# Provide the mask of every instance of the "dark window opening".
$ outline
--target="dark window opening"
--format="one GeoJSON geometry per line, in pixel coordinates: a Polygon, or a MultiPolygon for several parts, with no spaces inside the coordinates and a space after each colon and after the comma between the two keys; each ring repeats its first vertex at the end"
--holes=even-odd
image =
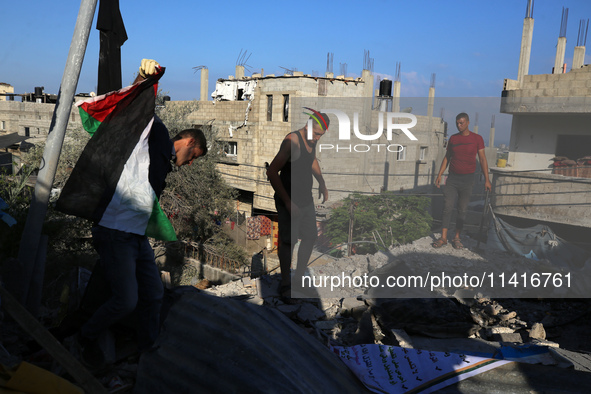
{"type": "Polygon", "coordinates": [[[271,95],[267,95],[267,121],[272,121],[272,117],[273,101],[273,96],[271,95]]]}
{"type": "Polygon", "coordinates": [[[283,95],[283,122],[288,122],[289,118],[289,95],[283,95]]]}
{"type": "Polygon", "coordinates": [[[224,148],[224,152],[226,155],[227,156],[237,156],[237,142],[227,142],[224,148]]]}

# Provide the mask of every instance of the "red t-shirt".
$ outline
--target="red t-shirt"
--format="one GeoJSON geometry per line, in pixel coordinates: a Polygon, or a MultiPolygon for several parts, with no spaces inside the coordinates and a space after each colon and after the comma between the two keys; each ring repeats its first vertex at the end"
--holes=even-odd
{"type": "Polygon", "coordinates": [[[475,172],[476,168],[476,157],[479,150],[485,148],[483,138],[478,134],[471,132],[466,137],[458,133],[451,136],[448,142],[447,148],[448,160],[450,160],[449,171],[456,174],[470,174],[475,172]]]}

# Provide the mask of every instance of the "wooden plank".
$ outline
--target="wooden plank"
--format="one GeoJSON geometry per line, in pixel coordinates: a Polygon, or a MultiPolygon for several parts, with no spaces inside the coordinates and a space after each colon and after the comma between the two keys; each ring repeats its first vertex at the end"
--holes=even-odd
{"type": "Polygon", "coordinates": [[[3,307],[17,323],[51,355],[75,380],[84,391],[90,393],[107,393],[106,388],[56,339],[53,335],[11,295],[4,287],[0,286],[0,295],[3,307]]]}

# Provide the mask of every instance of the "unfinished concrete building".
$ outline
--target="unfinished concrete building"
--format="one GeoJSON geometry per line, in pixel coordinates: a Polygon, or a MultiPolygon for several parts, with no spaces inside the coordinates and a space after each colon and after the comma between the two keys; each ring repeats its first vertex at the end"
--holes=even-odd
{"type": "MultiPolygon", "coordinates": [[[[322,76],[315,76],[296,71],[280,75],[260,75],[244,76],[244,67],[239,65],[236,69],[236,75],[218,81],[209,101],[204,96],[203,77],[199,110],[189,116],[194,125],[213,125],[219,132],[219,136],[226,144],[224,161],[218,167],[228,183],[242,192],[237,208],[247,215],[268,214],[275,212],[273,196],[274,192],[266,176],[266,165],[272,161],[284,137],[290,132],[305,126],[308,120],[307,109],[340,108],[349,115],[353,129],[354,111],[358,117],[356,125],[362,134],[378,136],[369,142],[353,138],[348,141],[339,140],[339,119],[328,111],[331,121],[329,131],[320,141],[317,147],[317,155],[332,200],[336,201],[354,192],[378,193],[384,190],[399,191],[420,190],[431,185],[434,171],[443,154],[445,124],[441,118],[433,117],[431,104],[428,115],[415,115],[416,123],[411,130],[417,140],[411,140],[398,129],[387,140],[387,133],[379,130],[385,128],[388,113],[399,112],[400,82],[394,81],[394,94],[374,94],[374,75],[366,69],[359,78],[336,76],[329,72],[322,76]]],[[[410,121],[408,113],[400,113],[394,120],[405,124],[410,121]]]]}
{"type": "Polygon", "coordinates": [[[533,14],[530,10],[530,0],[528,4],[528,12],[524,22],[518,80],[505,79],[500,112],[513,115],[507,168],[494,168],[494,197],[492,201],[495,212],[512,217],[591,228],[591,128],[591,67],[583,64],[585,48],[583,44],[586,39],[586,23],[580,23],[577,44],[570,69],[564,62],[564,55],[566,39],[566,21],[563,15],[554,68],[546,74],[528,75],[533,29],[533,14]]]}

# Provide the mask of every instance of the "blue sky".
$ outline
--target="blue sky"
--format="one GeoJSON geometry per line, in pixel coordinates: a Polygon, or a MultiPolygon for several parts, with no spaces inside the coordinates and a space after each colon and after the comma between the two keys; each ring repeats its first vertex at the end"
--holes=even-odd
{"type": "MultiPolygon", "coordinates": [[[[153,58],[168,68],[160,86],[175,100],[199,99],[200,75],[192,67],[204,65],[209,69],[209,92],[213,90],[216,80],[234,74],[237,60],[241,52],[247,51],[249,58],[247,64],[253,72],[283,74],[283,67],[310,73],[325,74],[327,52],[334,53],[333,71],[338,75],[341,63],[347,63],[348,76],[360,76],[366,49],[374,62],[374,73],[383,77],[394,77],[397,61],[401,64],[401,96],[424,97],[428,94],[431,73],[436,73],[436,97],[499,97],[504,78],[516,79],[526,0],[465,1],[449,0],[300,1],[294,2],[261,1],[257,2],[232,1],[198,2],[193,0],[141,1],[120,0],[121,10],[129,38],[122,48],[122,72],[124,85],[131,83],[142,58],[153,58]]],[[[0,81],[13,85],[16,93],[32,92],[35,86],[44,86],[47,93],[58,92],[79,8],[80,1],[6,1],[2,4],[3,32],[0,36],[0,81]]],[[[534,0],[534,32],[529,74],[550,73],[553,66],[563,6],[569,8],[566,61],[569,70],[580,19],[591,19],[591,2],[587,0],[534,0]]],[[[98,62],[99,40],[95,17],[78,86],[77,92],[95,91],[98,62]]],[[[584,62],[591,62],[588,54],[584,62]]]]}

